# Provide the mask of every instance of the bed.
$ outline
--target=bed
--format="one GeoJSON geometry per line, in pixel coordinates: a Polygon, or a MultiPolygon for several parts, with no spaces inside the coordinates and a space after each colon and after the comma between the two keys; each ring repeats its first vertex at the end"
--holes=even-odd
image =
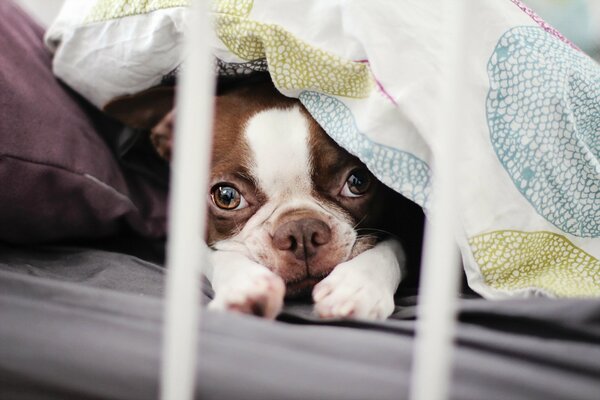
{"type": "MultiPolygon", "coordinates": [[[[0,4],[0,89],[0,181],[4,185],[0,195],[0,399],[157,399],[160,370],[164,276],[165,207],[168,184],[166,167],[149,149],[142,137],[100,114],[92,105],[53,78],[50,55],[42,43],[43,30],[9,0],[0,4]]],[[[415,325],[416,288],[406,285],[397,293],[395,314],[384,322],[320,320],[313,316],[310,302],[289,303],[275,322],[248,316],[206,312],[202,314],[196,394],[201,399],[396,399],[408,398],[415,325]]],[[[465,286],[460,296],[450,399],[598,399],[600,392],[600,301],[596,298],[515,298],[498,301],[485,300],[465,286]]],[[[202,304],[212,297],[209,285],[202,283],[202,304]]]]}
{"type": "MultiPolygon", "coordinates": [[[[83,247],[2,245],[0,260],[0,397],[8,399],[146,399],[157,398],[160,369],[163,278],[164,272],[161,266],[127,254],[83,247]]],[[[312,317],[309,304],[289,304],[276,322],[236,314],[204,313],[202,318],[196,394],[201,399],[407,399],[414,330],[414,296],[397,298],[397,311],[386,322],[320,321],[312,317]]],[[[539,299],[492,301],[464,297],[460,302],[450,399],[597,399],[600,388],[600,308],[597,300],[539,299]]],[[[209,288],[204,287],[204,301],[211,295],[209,288]]]]}

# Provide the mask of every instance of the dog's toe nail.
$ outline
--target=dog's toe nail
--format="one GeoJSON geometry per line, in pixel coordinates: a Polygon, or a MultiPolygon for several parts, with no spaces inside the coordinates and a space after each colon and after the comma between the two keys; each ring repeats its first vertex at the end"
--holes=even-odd
{"type": "Polygon", "coordinates": [[[342,316],[346,317],[352,315],[354,312],[354,303],[352,302],[346,302],[346,303],[342,305],[339,309],[339,315],[342,316]]]}

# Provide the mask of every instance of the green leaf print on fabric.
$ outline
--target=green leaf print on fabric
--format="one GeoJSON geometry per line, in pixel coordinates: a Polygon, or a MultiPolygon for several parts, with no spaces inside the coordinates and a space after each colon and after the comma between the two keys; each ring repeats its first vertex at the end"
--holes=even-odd
{"type": "Polygon", "coordinates": [[[177,7],[183,7],[191,5],[191,0],[98,0],[91,10],[85,20],[85,24],[110,20],[136,15],[140,15],[163,9],[177,7]]]}
{"type": "Polygon", "coordinates": [[[512,290],[538,288],[548,293],[561,297],[579,297],[600,296],[600,261],[576,246],[564,236],[546,231],[527,232],[505,230],[507,231],[496,231],[471,237],[469,241],[474,258],[478,264],[485,282],[489,286],[497,289],[510,291],[512,290]]]}
{"type": "Polygon", "coordinates": [[[267,59],[271,76],[277,87],[284,90],[300,90],[307,89],[342,96],[354,98],[366,98],[374,87],[374,82],[368,64],[350,61],[306,43],[296,37],[279,25],[258,22],[232,15],[219,14],[216,18],[216,31],[219,38],[231,52],[244,60],[250,61],[263,58],[267,59]]]}

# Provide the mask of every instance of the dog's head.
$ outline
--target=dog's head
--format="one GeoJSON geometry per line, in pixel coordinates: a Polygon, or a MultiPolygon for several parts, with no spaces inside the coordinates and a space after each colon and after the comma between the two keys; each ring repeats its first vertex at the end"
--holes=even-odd
{"type": "Polygon", "coordinates": [[[330,138],[297,100],[284,97],[268,82],[240,87],[217,97],[212,169],[207,201],[209,205],[208,244],[217,249],[240,252],[281,276],[287,285],[287,294],[292,295],[304,292],[329,273],[334,267],[374,245],[378,237],[377,232],[365,228],[381,228],[386,198],[390,191],[375,178],[359,160],[340,147],[330,138]]]}
{"type": "MultiPolygon", "coordinates": [[[[268,80],[231,87],[216,97],[212,167],[207,195],[208,219],[206,238],[209,245],[219,250],[240,252],[282,277],[287,286],[287,296],[306,293],[335,267],[374,245],[384,232],[397,226],[397,209],[405,200],[377,180],[361,161],[336,144],[324,131],[297,100],[282,96],[268,80]]],[[[172,114],[160,109],[163,119],[152,116],[152,138],[170,137],[172,114]]],[[[146,118],[154,114],[147,111],[140,114],[146,118]]],[[[130,125],[140,125],[139,121],[130,121],[130,125]]],[[[125,112],[129,119],[135,114],[125,112]]]]}

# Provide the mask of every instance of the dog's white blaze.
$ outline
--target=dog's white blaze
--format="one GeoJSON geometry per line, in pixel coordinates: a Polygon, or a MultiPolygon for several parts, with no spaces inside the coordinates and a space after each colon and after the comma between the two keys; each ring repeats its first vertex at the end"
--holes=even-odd
{"type": "Polygon", "coordinates": [[[245,135],[252,153],[253,164],[251,168],[251,173],[258,181],[259,186],[270,199],[291,194],[310,193],[312,187],[309,142],[309,125],[307,119],[297,107],[286,109],[271,109],[260,112],[250,118],[245,129],[245,135]]]}

